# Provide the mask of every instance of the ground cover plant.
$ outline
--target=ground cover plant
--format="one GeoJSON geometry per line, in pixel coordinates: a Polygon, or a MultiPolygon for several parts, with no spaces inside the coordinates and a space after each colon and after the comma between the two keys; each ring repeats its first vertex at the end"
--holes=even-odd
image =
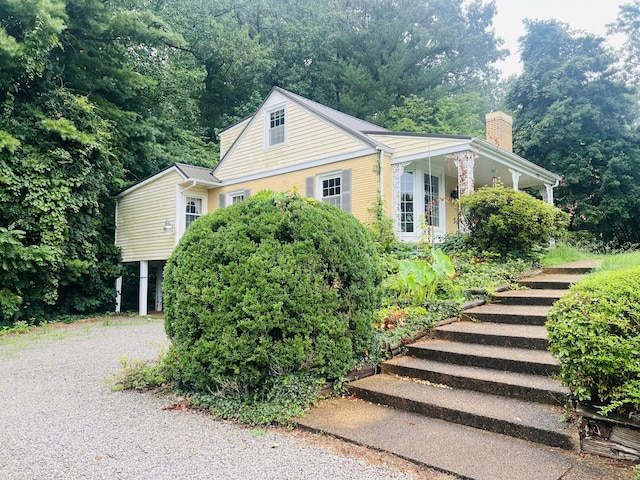
{"type": "Polygon", "coordinates": [[[556,303],[548,315],[547,327],[549,334],[551,352],[561,362],[561,378],[579,400],[592,402],[600,407],[600,411],[605,415],[613,411],[636,412],[640,407],[640,365],[638,361],[640,350],[640,265],[629,268],[596,272],[572,287],[569,293],[556,303]]]}
{"type": "Polygon", "coordinates": [[[168,261],[165,271],[165,326],[172,343],[166,358],[170,378],[178,390],[191,395],[194,401],[211,408],[217,415],[242,417],[251,423],[268,423],[289,415],[298,408],[304,408],[324,381],[342,378],[347,371],[366,359],[371,344],[373,312],[379,307],[382,272],[376,247],[368,231],[355,217],[330,205],[291,194],[262,192],[245,201],[217,211],[198,220],[188,229],[168,261]]]}

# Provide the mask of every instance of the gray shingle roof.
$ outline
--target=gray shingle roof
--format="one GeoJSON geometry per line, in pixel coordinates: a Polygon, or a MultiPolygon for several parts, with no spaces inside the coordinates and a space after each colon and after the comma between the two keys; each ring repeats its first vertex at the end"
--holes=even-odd
{"type": "Polygon", "coordinates": [[[390,131],[380,126],[357,118],[331,108],[278,87],[273,88],[286,96],[291,97],[304,106],[325,118],[350,130],[361,132],[388,132],[390,131]]]}
{"type": "Polygon", "coordinates": [[[208,183],[220,183],[220,180],[213,175],[213,169],[211,168],[189,165],[181,163],[176,163],[175,165],[178,170],[188,179],[192,179],[198,181],[208,183]]]}

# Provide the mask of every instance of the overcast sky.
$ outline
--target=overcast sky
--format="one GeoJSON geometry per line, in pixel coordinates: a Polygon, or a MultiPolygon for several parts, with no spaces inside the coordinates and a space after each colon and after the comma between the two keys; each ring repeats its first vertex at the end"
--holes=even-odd
{"type": "MultiPolygon", "coordinates": [[[[505,76],[520,72],[518,48],[518,40],[525,32],[523,20],[527,18],[532,19],[556,19],[569,24],[573,29],[582,30],[606,37],[606,25],[616,20],[619,6],[631,2],[628,0],[496,0],[497,14],[494,18],[494,24],[496,35],[504,39],[506,47],[510,50],[512,55],[506,62],[502,62],[498,65],[505,76]]],[[[608,39],[613,45],[620,45],[620,39],[608,39]]]]}

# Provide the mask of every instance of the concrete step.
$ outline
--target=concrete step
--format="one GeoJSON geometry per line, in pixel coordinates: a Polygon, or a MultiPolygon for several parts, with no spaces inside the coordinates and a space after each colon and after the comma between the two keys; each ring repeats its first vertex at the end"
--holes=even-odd
{"type": "Polygon", "coordinates": [[[543,267],[543,272],[549,274],[587,274],[598,268],[602,262],[601,260],[584,260],[556,266],[543,267]]]}
{"type": "Polygon", "coordinates": [[[518,285],[534,289],[568,289],[572,284],[576,283],[582,279],[584,275],[564,274],[548,274],[544,273],[533,277],[525,278],[518,281],[518,285]]]}
{"type": "Polygon", "coordinates": [[[512,305],[490,304],[476,307],[463,311],[461,316],[463,320],[500,323],[504,323],[522,325],[545,325],[547,318],[547,314],[551,307],[546,306],[512,305]]]}
{"type": "Polygon", "coordinates": [[[550,306],[562,297],[568,291],[561,289],[557,290],[549,289],[527,289],[523,290],[509,290],[497,293],[492,298],[492,302],[501,305],[519,305],[542,306],[550,306]]]}
{"type": "MultiPolygon", "coordinates": [[[[377,450],[388,452],[408,460],[461,478],[481,480],[558,480],[574,469],[578,459],[576,454],[513,438],[422,416],[414,413],[387,407],[352,398],[338,398],[323,402],[297,421],[299,426],[316,432],[320,432],[377,450]]],[[[584,478],[610,478],[606,476],[589,476],[584,478]]]]}
{"type": "Polygon", "coordinates": [[[547,332],[545,326],[531,325],[521,325],[481,322],[472,322],[464,321],[438,327],[431,331],[432,338],[457,342],[499,346],[503,347],[542,350],[547,350],[549,346],[547,332]]]}
{"type": "Polygon", "coordinates": [[[479,367],[537,375],[557,375],[560,371],[560,363],[546,350],[536,350],[464,343],[430,339],[412,344],[407,346],[408,355],[441,362],[448,362],[453,364],[479,367]]]}
{"type": "Polygon", "coordinates": [[[540,403],[555,405],[563,405],[568,401],[570,391],[557,381],[549,376],[527,374],[479,367],[450,364],[408,356],[399,356],[383,363],[382,368],[382,373],[422,380],[438,384],[445,384],[450,387],[470,390],[540,403]]]}
{"type": "Polygon", "coordinates": [[[386,374],[380,374],[350,383],[347,388],[349,392],[362,399],[422,415],[501,434],[549,446],[572,450],[576,448],[575,438],[577,434],[575,427],[571,428],[563,421],[563,407],[542,404],[462,389],[438,386],[422,381],[408,379],[386,374]]]}

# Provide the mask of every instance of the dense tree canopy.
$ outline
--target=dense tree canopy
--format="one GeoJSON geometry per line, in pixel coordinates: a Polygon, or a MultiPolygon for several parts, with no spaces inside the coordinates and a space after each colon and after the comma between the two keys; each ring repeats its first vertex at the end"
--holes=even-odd
{"type": "Polygon", "coordinates": [[[640,242],[640,159],[638,130],[633,124],[636,120],[634,90],[622,79],[613,55],[603,44],[603,39],[590,35],[571,32],[567,25],[554,21],[528,22],[526,35],[522,40],[522,56],[524,71],[511,90],[508,99],[515,114],[514,145],[522,156],[564,176],[564,182],[556,191],[557,204],[571,214],[571,228],[589,230],[605,241],[624,242],[640,242]]]}
{"type": "MultiPolygon", "coordinates": [[[[495,3],[474,0],[114,0],[0,0],[0,246],[2,253],[0,284],[0,323],[106,308],[115,294],[111,282],[118,273],[118,253],[113,246],[114,193],[176,161],[213,166],[217,161],[217,132],[254,111],[272,86],[278,85],[339,110],[397,130],[481,135],[485,112],[499,108],[506,83],[498,83],[494,62],[505,56],[492,27],[495,3]]],[[[516,115],[516,143],[524,156],[566,176],[566,184],[558,190],[560,205],[573,214],[573,227],[600,232],[607,238],[634,239],[639,229],[637,154],[635,76],[623,77],[599,39],[573,33],[558,23],[530,23],[523,51],[525,70],[511,89],[510,104],[516,115]]],[[[622,7],[616,30],[628,36],[628,73],[637,63],[640,1],[622,7]]]]}

